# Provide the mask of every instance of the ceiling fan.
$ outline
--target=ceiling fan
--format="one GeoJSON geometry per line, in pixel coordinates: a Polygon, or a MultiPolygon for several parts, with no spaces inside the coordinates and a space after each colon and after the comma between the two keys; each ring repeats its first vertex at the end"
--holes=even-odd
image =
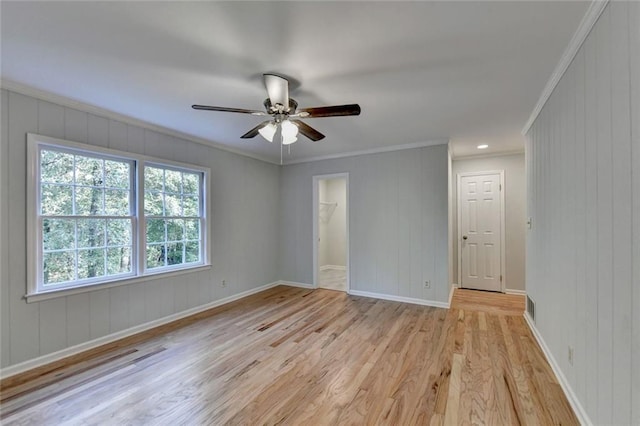
{"type": "Polygon", "coordinates": [[[192,109],[201,110],[229,112],[249,114],[257,116],[270,116],[270,119],[259,124],[240,137],[246,139],[252,138],[260,134],[270,142],[279,141],[283,145],[289,145],[295,142],[299,132],[314,142],[323,139],[324,135],[299,119],[326,117],[359,115],[361,111],[359,104],[316,107],[298,109],[298,103],[293,99],[289,97],[289,80],[283,76],[271,73],[264,73],[263,77],[268,96],[264,103],[266,111],[262,111],[202,105],[192,105],[192,109]]]}

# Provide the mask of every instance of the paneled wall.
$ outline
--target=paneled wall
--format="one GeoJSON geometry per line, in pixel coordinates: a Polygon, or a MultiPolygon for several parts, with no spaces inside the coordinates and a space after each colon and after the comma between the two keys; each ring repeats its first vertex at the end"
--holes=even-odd
{"type": "Polygon", "coordinates": [[[460,284],[457,280],[458,256],[458,242],[462,239],[457,233],[457,192],[456,177],[458,173],[503,170],[505,185],[505,226],[506,290],[525,291],[525,240],[526,218],[525,210],[526,205],[525,164],[525,154],[514,154],[470,159],[454,160],[452,166],[453,171],[452,178],[454,184],[452,190],[453,209],[452,214],[454,277],[454,282],[460,284]]]}
{"type": "Polygon", "coordinates": [[[313,279],[312,180],[313,175],[349,172],[349,213],[351,289],[389,295],[444,302],[448,302],[448,194],[447,145],[437,145],[429,147],[290,165],[283,167],[281,178],[281,276],[283,280],[311,284],[313,279]],[[431,288],[425,288],[424,280],[431,280],[431,288]]]}
{"type": "Polygon", "coordinates": [[[2,89],[1,180],[2,209],[0,216],[2,247],[1,259],[2,341],[1,367],[8,366],[233,295],[278,280],[279,214],[279,167],[224,151],[11,92],[2,89]],[[212,268],[207,270],[27,304],[22,298],[26,290],[26,136],[29,132],[204,166],[211,168],[210,198],[211,202],[210,223],[212,227],[212,268]],[[226,280],[227,286],[222,288],[221,280],[226,280]]]}
{"type": "Polygon", "coordinates": [[[591,421],[596,424],[640,424],[640,77],[640,2],[611,2],[604,11],[527,135],[528,213],[534,221],[527,239],[527,291],[536,303],[536,325],[591,421]],[[568,346],[575,348],[573,364],[568,361],[568,346]]]}

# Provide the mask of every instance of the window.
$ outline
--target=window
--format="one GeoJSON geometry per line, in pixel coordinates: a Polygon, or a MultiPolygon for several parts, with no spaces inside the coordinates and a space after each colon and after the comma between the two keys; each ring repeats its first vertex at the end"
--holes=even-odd
{"type": "Polygon", "coordinates": [[[208,173],[207,169],[79,144],[30,134],[29,148],[32,171],[29,175],[29,207],[32,224],[29,228],[30,259],[30,274],[28,295],[53,292],[71,288],[112,283],[158,273],[207,265],[206,244],[206,200],[204,188],[208,173]]]}
{"type": "Polygon", "coordinates": [[[145,188],[144,209],[146,228],[146,268],[153,269],[200,262],[201,257],[201,238],[200,231],[202,218],[200,200],[200,174],[168,168],[163,166],[152,165],[145,166],[144,175],[145,188]]]}

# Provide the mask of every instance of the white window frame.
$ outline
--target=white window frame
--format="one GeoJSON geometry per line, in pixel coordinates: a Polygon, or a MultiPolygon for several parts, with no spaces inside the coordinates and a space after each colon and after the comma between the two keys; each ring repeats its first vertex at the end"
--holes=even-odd
{"type": "Polygon", "coordinates": [[[208,197],[210,169],[205,167],[74,142],[31,133],[27,133],[27,140],[27,282],[27,292],[25,297],[28,302],[41,300],[121,285],[210,268],[210,207],[208,197]],[[42,279],[43,253],[43,242],[41,230],[40,201],[40,149],[50,147],[54,150],[102,158],[130,162],[132,168],[131,183],[132,194],[130,212],[132,219],[132,272],[86,280],[78,280],[56,288],[45,288],[42,279]],[[186,264],[172,265],[150,269],[146,269],[146,226],[144,210],[144,173],[145,165],[201,174],[202,178],[199,190],[201,219],[200,224],[200,261],[186,264]]]}

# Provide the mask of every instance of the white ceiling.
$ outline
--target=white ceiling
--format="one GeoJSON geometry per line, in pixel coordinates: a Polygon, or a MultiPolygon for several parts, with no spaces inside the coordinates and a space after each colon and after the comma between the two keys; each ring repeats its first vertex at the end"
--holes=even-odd
{"type": "Polygon", "coordinates": [[[2,78],[94,105],[278,162],[280,148],[259,137],[248,141],[239,137],[262,120],[258,117],[239,114],[196,111],[189,107],[195,103],[261,110],[266,95],[260,74],[271,70],[295,77],[301,83],[291,94],[302,107],[357,103],[363,108],[360,117],[319,118],[306,121],[328,137],[317,144],[301,137],[284,161],[294,161],[306,158],[451,139],[454,156],[475,155],[477,144],[488,143],[491,148],[480,153],[521,150],[523,142],[520,132],[590,2],[41,2],[1,2],[2,78]]]}

